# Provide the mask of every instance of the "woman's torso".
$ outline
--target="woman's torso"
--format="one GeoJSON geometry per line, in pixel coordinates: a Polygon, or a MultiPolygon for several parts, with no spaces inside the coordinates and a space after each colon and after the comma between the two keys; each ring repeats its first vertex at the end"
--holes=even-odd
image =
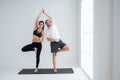
{"type": "Polygon", "coordinates": [[[42,32],[42,30],[40,31],[37,29],[33,31],[33,40],[31,41],[36,42],[41,42],[42,32]]]}

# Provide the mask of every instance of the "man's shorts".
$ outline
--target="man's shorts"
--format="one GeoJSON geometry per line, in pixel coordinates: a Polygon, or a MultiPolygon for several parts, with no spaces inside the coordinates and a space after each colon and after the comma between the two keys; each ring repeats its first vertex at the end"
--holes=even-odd
{"type": "Polygon", "coordinates": [[[52,42],[50,43],[51,49],[52,54],[54,52],[56,52],[60,50],[58,49],[62,49],[66,44],[61,40],[58,42],[52,42]]]}

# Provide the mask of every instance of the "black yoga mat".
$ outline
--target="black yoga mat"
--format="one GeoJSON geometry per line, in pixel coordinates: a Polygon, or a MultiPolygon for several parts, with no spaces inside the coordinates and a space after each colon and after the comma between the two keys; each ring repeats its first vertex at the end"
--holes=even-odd
{"type": "Polygon", "coordinates": [[[58,67],[57,72],[53,72],[53,69],[38,69],[40,70],[36,73],[34,73],[34,69],[23,69],[17,74],[70,74],[74,73],[73,69],[71,68],[59,68],[58,67]]]}

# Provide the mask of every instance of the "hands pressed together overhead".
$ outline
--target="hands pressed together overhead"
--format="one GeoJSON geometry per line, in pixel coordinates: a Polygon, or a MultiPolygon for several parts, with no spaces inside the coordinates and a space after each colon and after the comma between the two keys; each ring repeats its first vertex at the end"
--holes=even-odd
{"type": "Polygon", "coordinates": [[[43,8],[42,11],[43,15],[45,12],[45,10],[43,8]]]}
{"type": "Polygon", "coordinates": [[[45,10],[43,8],[40,13],[43,14],[45,14],[45,10]]]}

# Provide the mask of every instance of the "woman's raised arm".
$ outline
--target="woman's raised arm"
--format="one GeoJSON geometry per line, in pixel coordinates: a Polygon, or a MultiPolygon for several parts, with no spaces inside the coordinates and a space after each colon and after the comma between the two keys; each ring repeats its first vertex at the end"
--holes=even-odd
{"type": "Polygon", "coordinates": [[[38,28],[39,20],[39,19],[42,14],[42,10],[37,17],[34,24],[34,30],[38,28]]]}

